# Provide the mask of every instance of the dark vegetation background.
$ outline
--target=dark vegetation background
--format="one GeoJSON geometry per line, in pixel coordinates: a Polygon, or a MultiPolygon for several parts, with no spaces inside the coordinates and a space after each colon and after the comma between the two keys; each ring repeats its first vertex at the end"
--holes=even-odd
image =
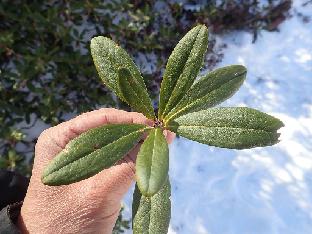
{"type": "MultiPolygon", "coordinates": [[[[197,23],[207,24],[210,31],[209,48],[205,63],[206,68],[212,69],[222,58],[222,50],[226,45],[217,45],[214,37],[235,30],[243,30],[251,32],[255,42],[260,30],[277,31],[280,23],[290,16],[291,0],[268,0],[264,1],[250,0],[224,0],[214,1],[186,0],[182,1],[140,0],[125,1],[121,0],[102,1],[94,0],[80,1],[58,0],[0,0],[0,159],[0,167],[18,171],[26,176],[30,176],[34,147],[38,134],[29,134],[40,120],[49,126],[55,125],[67,119],[70,114],[77,114],[100,107],[117,107],[127,109],[101,82],[96,73],[89,50],[90,39],[98,34],[108,36],[125,48],[138,64],[156,106],[157,96],[164,68],[168,57],[180,38],[197,23]],[[145,68],[148,63],[153,64],[150,69],[145,68]]],[[[119,233],[130,225],[120,217],[115,232],[119,233]]]]}

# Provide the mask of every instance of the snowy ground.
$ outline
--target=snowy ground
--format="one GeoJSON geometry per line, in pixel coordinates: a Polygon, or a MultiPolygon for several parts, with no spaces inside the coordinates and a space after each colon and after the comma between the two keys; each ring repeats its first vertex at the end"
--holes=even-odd
{"type": "MultiPolygon", "coordinates": [[[[247,80],[238,93],[222,106],[246,106],[255,108],[278,117],[284,122],[285,126],[281,131],[281,142],[275,146],[242,151],[222,149],[210,147],[183,139],[178,139],[170,147],[170,176],[172,183],[172,217],[169,233],[186,234],[194,233],[205,234],[305,234],[312,233],[312,23],[305,24],[297,17],[293,17],[282,24],[279,33],[262,32],[255,44],[251,44],[252,36],[247,33],[234,33],[225,37],[219,38],[220,42],[225,41],[229,47],[224,51],[225,57],[219,66],[234,64],[244,64],[248,69],[247,80]]],[[[125,198],[126,208],[125,215],[130,216],[131,192],[125,198]]],[[[312,16],[312,8],[310,3],[309,7],[299,8],[302,13],[312,16]]],[[[294,1],[295,7],[299,7],[303,1],[294,1]]]]}

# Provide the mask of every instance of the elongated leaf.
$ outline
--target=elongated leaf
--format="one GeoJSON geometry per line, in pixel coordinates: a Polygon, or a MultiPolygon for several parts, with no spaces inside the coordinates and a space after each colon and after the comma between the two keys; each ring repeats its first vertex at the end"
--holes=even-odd
{"type": "Polygon", "coordinates": [[[138,187],[136,186],[133,196],[132,214],[133,226],[133,234],[167,234],[171,215],[171,203],[170,199],[171,193],[171,189],[169,179],[167,181],[158,193],[157,193],[152,197],[146,197],[140,194],[138,187]]]}
{"type": "Polygon", "coordinates": [[[279,133],[276,131],[284,125],[281,121],[274,117],[256,110],[244,107],[239,107],[237,108],[213,108],[184,115],[169,123],[169,129],[186,138],[210,145],[219,147],[240,149],[272,145],[278,142],[279,133]]]}
{"type": "Polygon", "coordinates": [[[147,92],[146,88],[141,86],[136,79],[133,78],[131,74],[127,68],[122,68],[118,70],[120,90],[126,102],[135,110],[142,113],[147,117],[151,119],[155,118],[153,107],[149,96],[147,92]]]}
{"type": "Polygon", "coordinates": [[[69,142],[66,146],[49,164],[44,171],[42,177],[42,182],[47,185],[60,185],[73,183],[85,179],[94,175],[104,169],[113,165],[124,156],[127,152],[131,150],[140,139],[144,131],[148,129],[147,126],[138,124],[111,124],[92,129],[82,134],[69,142]]]}
{"type": "Polygon", "coordinates": [[[203,62],[204,55],[206,51],[208,42],[208,31],[205,25],[198,25],[187,33],[179,42],[173,51],[168,60],[168,61],[161,86],[159,108],[158,118],[163,119],[166,115],[177,103],[191,86],[195,79],[198,74],[203,62]]]}
{"type": "Polygon", "coordinates": [[[137,212],[139,208],[142,195],[137,185],[137,182],[135,185],[135,189],[133,194],[132,209],[132,227],[134,227],[134,220],[137,212]]]}
{"type": "Polygon", "coordinates": [[[127,68],[130,72],[133,78],[137,83],[140,88],[146,90],[145,84],[143,79],[138,69],[133,61],[124,49],[123,50],[120,46],[110,39],[102,36],[92,38],[90,47],[93,60],[99,75],[103,82],[120,98],[124,101],[126,101],[122,94],[120,90],[118,80],[118,72],[119,68],[127,68]]]}
{"type": "Polygon", "coordinates": [[[162,129],[156,128],[150,131],[149,135],[142,145],[138,154],[136,162],[136,177],[137,183],[142,194],[146,196],[152,196],[160,190],[167,178],[169,166],[169,151],[167,142],[163,134],[162,129]]]}
{"type": "Polygon", "coordinates": [[[182,99],[175,108],[170,111],[165,120],[165,122],[191,112],[194,112],[212,107],[222,102],[232,96],[239,88],[242,84],[245,79],[247,71],[245,67],[241,65],[233,65],[220,68],[215,70],[209,73],[193,85],[182,99]]]}

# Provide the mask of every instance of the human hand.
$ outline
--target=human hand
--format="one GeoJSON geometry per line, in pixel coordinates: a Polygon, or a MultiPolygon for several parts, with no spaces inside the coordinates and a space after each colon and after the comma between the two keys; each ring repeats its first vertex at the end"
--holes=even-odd
{"type": "MultiPolygon", "coordinates": [[[[104,108],[83,114],[73,119],[46,130],[39,136],[35,149],[35,157],[32,175],[26,196],[21,211],[18,224],[23,233],[111,233],[119,213],[121,200],[130,187],[135,177],[135,159],[139,149],[139,144],[135,147],[121,160],[116,165],[102,171],[94,176],[82,181],[68,185],[52,187],[44,185],[41,181],[41,175],[44,168],[66,145],[71,140],[87,130],[106,124],[119,123],[136,123],[152,125],[153,121],[149,120],[140,113],[123,111],[110,108],[104,108]]],[[[163,131],[169,143],[174,139],[175,135],[168,131],[163,131]]]]}

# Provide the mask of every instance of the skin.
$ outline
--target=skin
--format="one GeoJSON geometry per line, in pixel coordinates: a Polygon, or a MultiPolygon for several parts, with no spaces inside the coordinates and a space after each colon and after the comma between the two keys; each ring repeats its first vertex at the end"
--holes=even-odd
{"type": "MultiPolygon", "coordinates": [[[[35,147],[35,157],[32,175],[26,196],[21,210],[21,214],[18,220],[18,224],[23,234],[24,233],[111,233],[119,213],[121,206],[121,201],[131,186],[135,178],[135,159],[139,149],[140,143],[136,146],[120,161],[116,165],[102,171],[94,176],[82,181],[73,184],[62,186],[47,186],[42,183],[40,178],[43,170],[50,160],[54,158],[66,145],[69,141],[84,132],[92,128],[107,124],[120,123],[138,123],[153,126],[153,121],[149,120],[140,113],[123,111],[110,108],[104,108],[79,115],[75,118],[43,131],[39,138],[35,147]]],[[[176,137],[173,133],[165,130],[164,133],[169,144],[176,137]]]]}

